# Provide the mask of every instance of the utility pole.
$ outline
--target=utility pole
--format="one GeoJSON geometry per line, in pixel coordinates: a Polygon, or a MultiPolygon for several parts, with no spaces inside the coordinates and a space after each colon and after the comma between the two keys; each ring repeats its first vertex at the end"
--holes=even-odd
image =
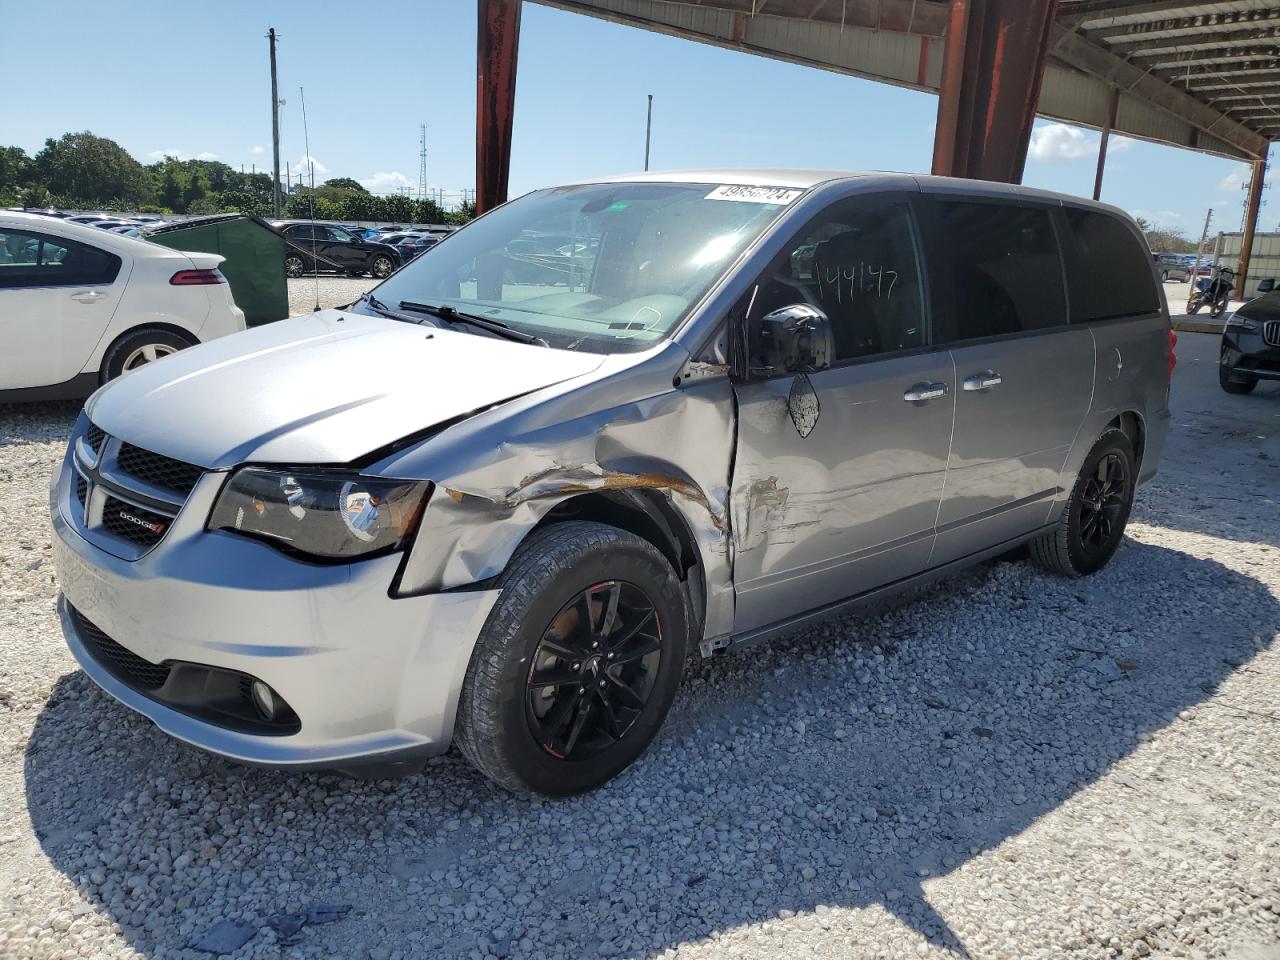
{"type": "Polygon", "coordinates": [[[281,211],[280,182],[279,111],[280,102],[278,96],[276,50],[277,35],[274,28],[269,28],[270,69],[271,77],[272,117],[273,165],[273,216],[279,219],[281,211]]]}
{"type": "Polygon", "coordinates": [[[652,115],[653,95],[649,93],[648,99],[645,143],[644,164],[644,170],[649,171],[650,147],[652,115]]]}
{"type": "Polygon", "coordinates": [[[1191,278],[1191,288],[1194,293],[1195,287],[1195,281],[1200,265],[1202,252],[1208,236],[1210,226],[1214,211],[1211,207],[1207,212],[1201,238],[1197,246],[1194,272],[1191,278]]]}
{"type": "Polygon", "coordinates": [[[427,150],[426,145],[427,125],[423,122],[420,126],[420,158],[419,181],[419,199],[425,199],[427,196],[427,150]]]}

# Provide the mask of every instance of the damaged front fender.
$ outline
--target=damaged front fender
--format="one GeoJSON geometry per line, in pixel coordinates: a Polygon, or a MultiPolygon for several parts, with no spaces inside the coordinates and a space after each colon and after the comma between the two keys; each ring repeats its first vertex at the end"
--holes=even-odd
{"type": "Polygon", "coordinates": [[[630,490],[660,497],[679,515],[693,541],[705,588],[706,611],[694,611],[695,621],[704,620],[706,636],[730,631],[733,617],[729,488],[734,439],[734,402],[727,376],[673,386],[673,374],[688,357],[678,345],[671,344],[651,357],[547,398],[547,390],[466,421],[379,466],[379,473],[430,478],[437,484],[399,582],[402,594],[461,588],[499,575],[529,532],[555,508],[577,497],[630,490]]]}

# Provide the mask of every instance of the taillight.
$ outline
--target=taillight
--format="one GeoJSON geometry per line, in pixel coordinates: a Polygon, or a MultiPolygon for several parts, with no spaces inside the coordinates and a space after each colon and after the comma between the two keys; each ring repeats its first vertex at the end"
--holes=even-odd
{"type": "Polygon", "coordinates": [[[200,269],[178,271],[172,276],[170,281],[171,285],[204,285],[226,283],[226,279],[219,269],[204,270],[200,269]]]}
{"type": "Polygon", "coordinates": [[[1175,348],[1178,339],[1175,331],[1170,328],[1169,335],[1168,366],[1168,379],[1171,384],[1173,372],[1177,362],[1174,348],[1175,348]]]}

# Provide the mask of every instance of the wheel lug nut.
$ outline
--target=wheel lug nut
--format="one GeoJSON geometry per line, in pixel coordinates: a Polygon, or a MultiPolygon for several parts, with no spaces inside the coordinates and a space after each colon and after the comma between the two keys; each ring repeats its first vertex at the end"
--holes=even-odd
{"type": "Polygon", "coordinates": [[[581,664],[576,662],[573,665],[573,669],[577,670],[581,668],[581,664]]]}
{"type": "Polygon", "coordinates": [[[585,687],[579,687],[579,691],[578,691],[580,694],[585,693],[585,687]]]}

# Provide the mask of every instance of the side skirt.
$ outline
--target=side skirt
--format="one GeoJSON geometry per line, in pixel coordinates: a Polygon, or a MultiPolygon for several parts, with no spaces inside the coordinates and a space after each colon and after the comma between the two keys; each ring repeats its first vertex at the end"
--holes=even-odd
{"type": "Polygon", "coordinates": [[[704,658],[724,649],[737,649],[773,639],[793,632],[815,623],[858,610],[863,610],[882,604],[898,594],[929,584],[981,562],[1003,554],[1055,528],[1057,524],[1053,523],[985,549],[915,575],[892,582],[854,596],[743,633],[700,641],[700,650],[704,658]]]}
{"type": "Polygon", "coordinates": [[[47,386],[20,388],[0,390],[0,403],[43,402],[58,400],[86,398],[96,390],[99,384],[99,374],[96,372],[80,373],[66,382],[47,386]]]}

